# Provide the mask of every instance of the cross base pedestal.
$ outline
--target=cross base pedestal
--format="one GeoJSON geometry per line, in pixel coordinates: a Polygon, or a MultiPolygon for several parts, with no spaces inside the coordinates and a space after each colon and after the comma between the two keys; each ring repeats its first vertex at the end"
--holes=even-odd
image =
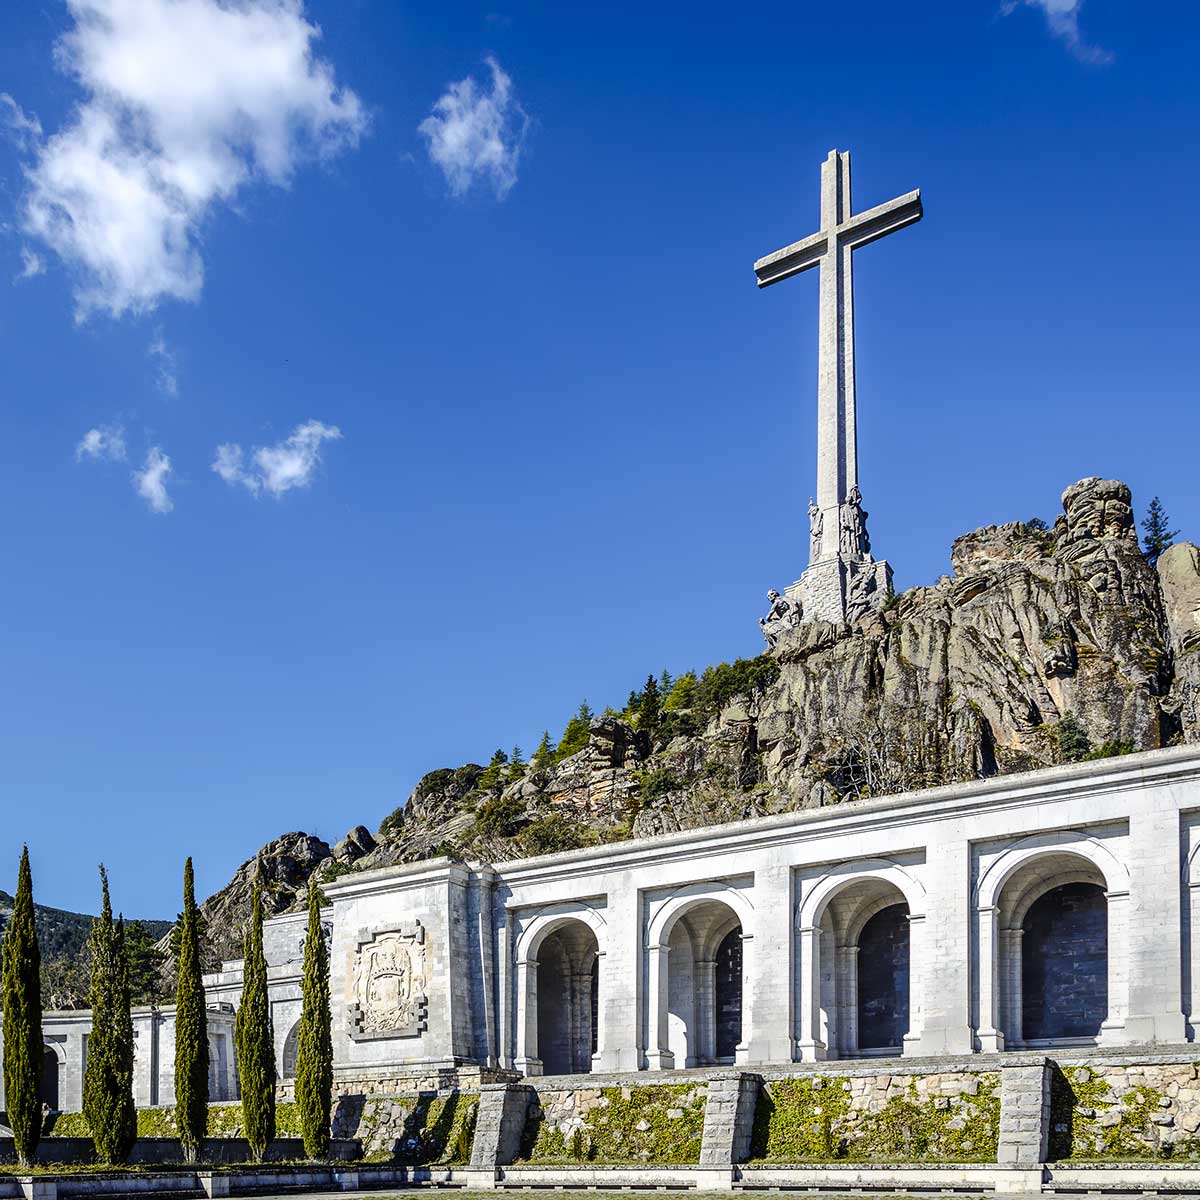
{"type": "Polygon", "coordinates": [[[785,590],[786,599],[800,602],[803,622],[824,621],[837,623],[854,621],[869,612],[881,610],[892,592],[892,572],[888,562],[869,559],[851,559],[839,556],[813,562],[797,581],[785,590]]]}

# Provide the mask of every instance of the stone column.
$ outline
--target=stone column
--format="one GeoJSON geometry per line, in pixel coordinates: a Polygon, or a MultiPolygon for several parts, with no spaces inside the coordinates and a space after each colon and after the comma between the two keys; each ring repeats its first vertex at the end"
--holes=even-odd
{"type": "Polygon", "coordinates": [[[1110,963],[1119,955],[1127,961],[1128,1007],[1125,1023],[1125,1040],[1142,1043],[1181,1043],[1186,1037],[1181,1003],[1183,922],[1181,889],[1174,885],[1181,871],[1180,815],[1174,798],[1167,789],[1144,792],[1148,804],[1130,813],[1129,855],[1130,885],[1125,945],[1109,948],[1110,963]]]}
{"type": "Polygon", "coordinates": [[[1003,929],[999,935],[1002,988],[1001,1001],[1002,1026],[1005,1046],[1010,1049],[1018,1049],[1023,1043],[1023,929],[1003,929]]]}
{"type": "Polygon", "coordinates": [[[1137,1022],[1130,1024],[1127,1019],[1130,1004],[1129,943],[1130,893],[1122,891],[1105,892],[1107,911],[1107,935],[1108,939],[1107,970],[1108,1012],[1102,1023],[1098,1040],[1101,1045],[1117,1045],[1151,1040],[1137,1022]]]}
{"type": "Polygon", "coordinates": [[[648,1038],[646,1057],[647,1067],[651,1070],[672,1069],[674,1065],[674,1056],[669,1047],[668,1016],[669,974],[669,947],[660,945],[647,948],[647,1016],[648,1038]]]}
{"type": "MultiPolygon", "coordinates": [[[[742,957],[742,991],[741,1036],[735,1050],[735,1063],[744,1064],[751,1060],[751,1047],[755,1037],[756,988],[753,982],[747,987],[747,981],[753,981],[757,979],[755,964],[758,957],[754,947],[753,934],[743,931],[741,935],[742,957]]],[[[714,1016],[713,1029],[714,1051],[716,1034],[715,1026],[716,1010],[716,998],[714,989],[713,1000],[713,1012],[714,1016]]]]}
{"type": "Polygon", "coordinates": [[[497,1029],[499,1065],[505,1069],[514,1069],[514,1051],[515,1034],[513,1017],[514,983],[514,974],[512,970],[512,916],[506,911],[496,915],[497,950],[496,955],[498,1000],[497,1029]]]}
{"type": "Polygon", "coordinates": [[[515,1069],[526,1075],[542,1075],[542,1064],[538,1051],[537,991],[538,985],[537,972],[538,964],[536,959],[523,958],[516,963],[516,1054],[514,1062],[515,1069]]]}
{"type": "Polygon", "coordinates": [[[927,848],[927,884],[925,1002],[923,1048],[924,1055],[959,1055],[974,1052],[974,1037],[971,1025],[971,845],[956,822],[948,822],[945,828],[938,827],[927,848]]]}
{"type": "Polygon", "coordinates": [[[835,970],[834,989],[836,998],[836,1027],[830,1040],[836,1050],[836,1057],[840,1059],[856,1056],[859,1048],[858,1013],[858,990],[857,967],[858,945],[835,947],[835,970]]]}
{"type": "Polygon", "coordinates": [[[1003,1019],[1000,1010],[1000,934],[998,926],[999,909],[995,905],[977,908],[979,1013],[978,1041],[980,1050],[986,1053],[998,1052],[1004,1049],[1003,1019]]]}
{"type": "Polygon", "coordinates": [[[747,1061],[755,1063],[785,1063],[793,1060],[793,1034],[792,987],[795,938],[793,915],[794,901],[791,865],[784,864],[755,871],[754,892],[755,914],[753,931],[743,931],[743,1041],[747,1047],[747,1061]],[[750,994],[750,1020],[747,1024],[745,997],[750,994]],[[754,932],[753,943],[744,935],[748,932],[754,932]]]}
{"type": "Polygon", "coordinates": [[[693,1054],[684,1065],[691,1067],[715,1063],[715,1026],[716,1020],[715,985],[716,961],[710,959],[693,962],[693,998],[692,1037],[693,1054]]]}
{"type": "Polygon", "coordinates": [[[598,1040],[602,1050],[598,1067],[604,1071],[635,1071],[643,1068],[643,1014],[641,897],[633,880],[626,874],[609,889],[603,967],[600,990],[599,1031],[598,1040]]]}
{"type": "MultiPolygon", "coordinates": [[[[597,952],[597,992],[598,1000],[596,1016],[596,1050],[591,1056],[591,1071],[603,1071],[605,1058],[604,1025],[601,1019],[605,997],[606,978],[605,965],[605,953],[603,949],[597,952]]],[[[590,978],[589,981],[589,996],[588,1015],[589,1025],[592,1019],[590,1004],[590,978]]]]}
{"type": "Polygon", "coordinates": [[[821,1029],[820,1006],[820,948],[821,930],[817,925],[799,928],[800,1005],[797,1050],[801,1061],[824,1060],[827,1056],[827,1049],[820,1036],[821,1029]]]}
{"type": "Polygon", "coordinates": [[[902,1039],[902,1056],[920,1056],[922,1052],[922,1039],[924,1000],[924,942],[925,914],[909,914],[909,1027],[902,1039]]]}

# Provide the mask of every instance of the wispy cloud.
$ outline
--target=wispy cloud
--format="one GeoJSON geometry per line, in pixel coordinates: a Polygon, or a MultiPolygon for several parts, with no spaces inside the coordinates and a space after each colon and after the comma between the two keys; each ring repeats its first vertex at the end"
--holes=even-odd
{"type": "Polygon", "coordinates": [[[470,77],[451,84],[434,105],[431,113],[417,129],[427,139],[430,158],[441,170],[453,195],[464,196],[476,182],[490,184],[497,198],[502,200],[517,182],[519,164],[530,119],[514,96],[512,80],[493,56],[485,60],[491,74],[491,88],[470,77]]]}
{"type": "Polygon", "coordinates": [[[1047,26],[1050,32],[1065,43],[1072,54],[1081,61],[1097,65],[1105,65],[1113,61],[1114,55],[1109,51],[1091,44],[1084,39],[1079,26],[1079,16],[1085,0],[1004,0],[1000,9],[1004,15],[1010,14],[1018,8],[1024,6],[1039,9],[1044,15],[1047,26]]]}
{"type": "Polygon", "coordinates": [[[75,451],[75,458],[78,463],[85,460],[96,461],[124,461],[128,458],[124,429],[120,426],[101,426],[88,430],[77,445],[75,451]]]}
{"type": "Polygon", "coordinates": [[[148,451],[142,470],[132,472],[132,479],[135,490],[147,503],[153,512],[163,514],[172,512],[174,505],[167,491],[167,482],[172,470],[171,460],[157,445],[148,451]]]}
{"type": "Polygon", "coordinates": [[[27,149],[37,144],[42,138],[42,128],[39,120],[35,117],[27,114],[9,93],[0,93],[0,125],[9,139],[21,149],[27,149]]]}
{"type": "Polygon", "coordinates": [[[56,46],[56,62],[83,88],[84,98],[60,131],[45,139],[36,118],[27,117],[11,97],[0,98],[0,116],[29,151],[22,221],[24,232],[43,241],[74,271],[77,317],[152,310],[165,297],[194,301],[200,296],[204,274],[198,239],[205,218],[247,184],[260,180],[285,187],[301,162],[332,155],[357,142],[367,124],[358,96],[336,83],[331,65],[312,54],[320,30],[305,19],[302,0],[67,0],[73,25],[56,46]]]}
{"type": "Polygon", "coordinates": [[[20,252],[22,263],[21,269],[14,278],[17,281],[24,281],[42,275],[45,271],[45,265],[41,256],[28,247],[22,247],[20,252]]]}
{"type": "Polygon", "coordinates": [[[311,420],[300,425],[286,438],[272,446],[254,448],[248,457],[238,443],[226,443],[218,446],[212,468],[229,486],[243,487],[256,496],[264,492],[278,498],[291,489],[309,487],[321,460],[321,448],[325,441],[341,439],[343,433],[335,426],[328,426],[316,420],[311,420]]]}
{"type": "Polygon", "coordinates": [[[156,381],[159,388],[164,394],[173,397],[178,394],[178,380],[176,366],[176,356],[167,344],[161,332],[157,332],[151,342],[147,353],[156,364],[156,381]]]}

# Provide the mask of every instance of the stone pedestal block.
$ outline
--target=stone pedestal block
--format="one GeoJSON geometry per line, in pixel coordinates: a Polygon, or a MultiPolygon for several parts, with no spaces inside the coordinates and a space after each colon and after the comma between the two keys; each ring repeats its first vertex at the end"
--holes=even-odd
{"type": "Polygon", "coordinates": [[[518,1155],[530,1105],[536,1098],[533,1088],[518,1084],[484,1085],[481,1090],[470,1163],[472,1178],[478,1173],[486,1175],[489,1171],[494,1182],[497,1168],[512,1163],[518,1155]]]}
{"type": "Polygon", "coordinates": [[[868,612],[880,610],[892,592],[892,572],[888,562],[839,556],[813,562],[795,583],[786,589],[785,596],[801,605],[803,622],[824,621],[837,623],[854,620],[868,612]]]}
{"type": "Polygon", "coordinates": [[[755,1107],[762,1082],[761,1077],[751,1073],[739,1072],[715,1077],[709,1083],[706,1100],[700,1159],[700,1168],[730,1170],[735,1163],[744,1162],[749,1157],[755,1107]]]}
{"type": "Polygon", "coordinates": [[[1051,1064],[1045,1059],[1034,1065],[1006,1066],[1001,1069],[999,1141],[997,1160],[1001,1166],[1029,1168],[1039,1167],[1046,1160],[1048,1145],[1050,1102],[1051,1064]]]}

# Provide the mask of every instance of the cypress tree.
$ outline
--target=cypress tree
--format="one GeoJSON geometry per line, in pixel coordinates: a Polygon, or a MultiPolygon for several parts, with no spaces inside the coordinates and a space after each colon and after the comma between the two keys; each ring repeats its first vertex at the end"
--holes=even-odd
{"type": "Polygon", "coordinates": [[[125,1163],[136,1137],[136,1111],[133,1096],[133,1034],[127,966],[125,960],[123,920],[114,924],[106,872],[101,865],[102,913],[93,923],[89,942],[92,960],[90,991],[92,1030],[89,1037],[83,1094],[83,1109],[99,1160],[111,1163],[125,1163]]]}
{"type": "Polygon", "coordinates": [[[195,900],[193,866],[190,856],[185,862],[183,908],[178,927],[178,966],[176,992],[176,1031],[175,1063],[176,1121],[185,1163],[197,1162],[207,1129],[209,1094],[208,1082],[209,1058],[206,1010],[202,985],[199,940],[199,916],[195,900]]]}
{"type": "Polygon", "coordinates": [[[235,1019],[235,1037],[245,1133],[255,1160],[261,1161],[275,1135],[275,1091],[276,1073],[262,929],[263,922],[260,881],[256,877],[252,891],[251,916],[244,934],[244,972],[242,997],[235,1019]]]}
{"type": "Polygon", "coordinates": [[[330,1140],[330,1118],[332,1103],[332,1043],[328,957],[320,917],[320,893],[315,883],[309,882],[308,921],[305,941],[302,983],[302,1010],[298,1039],[295,1085],[295,1095],[306,1155],[313,1160],[327,1156],[330,1140]]]}
{"type": "Polygon", "coordinates": [[[1159,498],[1155,495],[1149,504],[1147,515],[1142,524],[1145,533],[1143,554],[1149,565],[1154,566],[1163,552],[1173,544],[1173,539],[1179,530],[1169,530],[1169,520],[1159,498]]]}
{"type": "Polygon", "coordinates": [[[42,1122],[40,1091],[44,1056],[41,1020],[40,955],[35,926],[35,916],[28,851],[25,846],[21,857],[12,916],[3,938],[3,961],[0,997],[3,1013],[3,1055],[4,1097],[7,1120],[13,1132],[18,1164],[22,1167],[30,1166],[40,1137],[42,1122]]]}

